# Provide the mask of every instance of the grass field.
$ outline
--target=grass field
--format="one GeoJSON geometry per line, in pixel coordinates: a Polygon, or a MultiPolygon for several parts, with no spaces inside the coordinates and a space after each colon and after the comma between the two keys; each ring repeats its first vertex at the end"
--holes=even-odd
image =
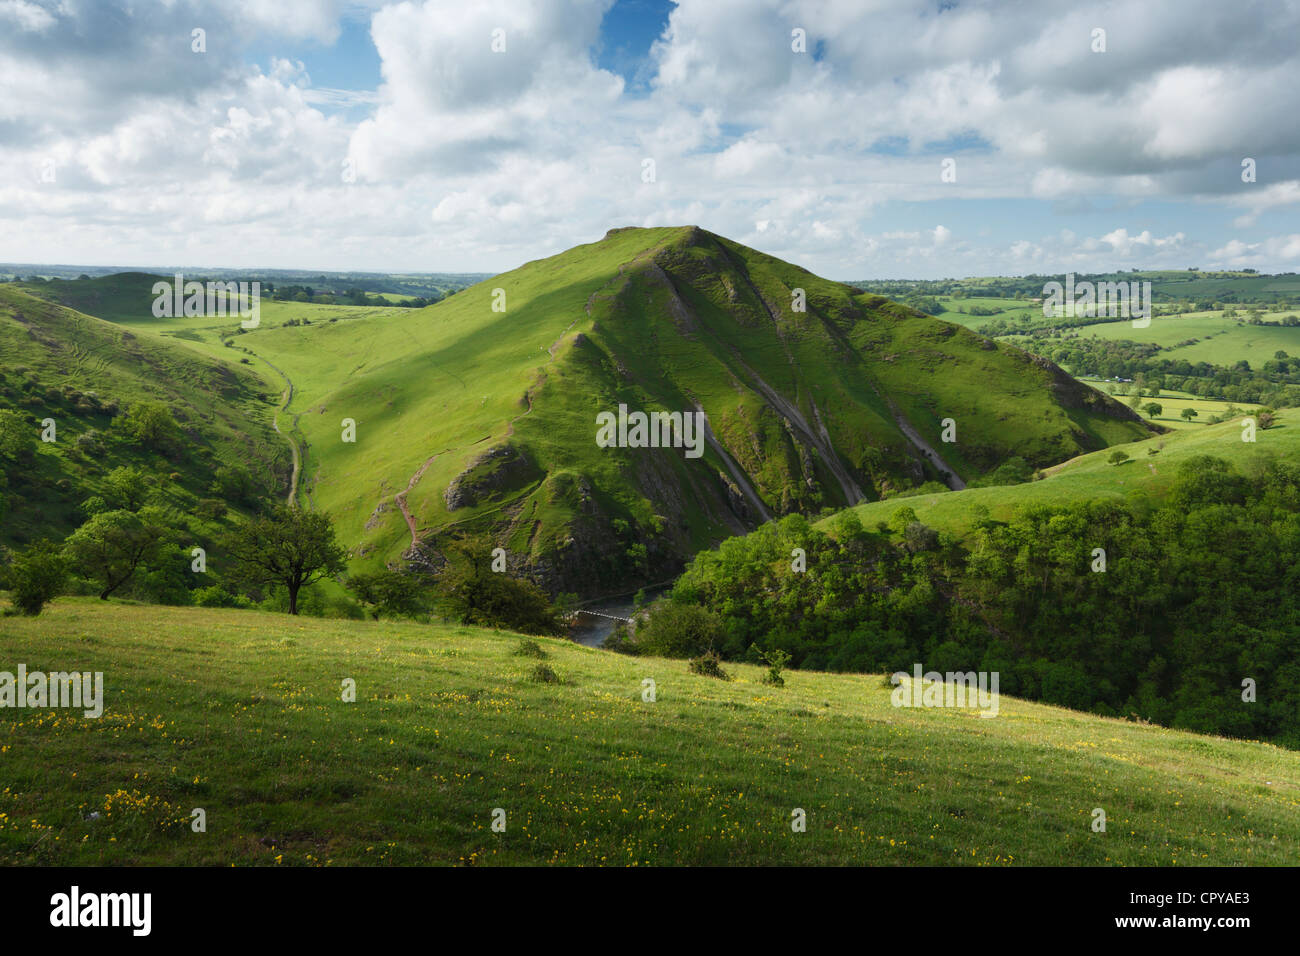
{"type": "MultiPolygon", "coordinates": [[[[1087,326],[1078,330],[1081,338],[1094,337],[1111,340],[1128,340],[1141,343],[1154,343],[1163,346],[1159,358],[1182,359],[1192,363],[1203,362],[1223,366],[1231,366],[1242,360],[1248,361],[1252,368],[1259,368],[1279,350],[1300,357],[1300,327],[1239,325],[1236,318],[1223,318],[1221,312],[1200,312],[1155,317],[1147,328],[1134,328],[1131,321],[1110,322],[1087,326]],[[1198,338],[1198,343],[1176,347],[1180,342],[1198,338]]],[[[1264,321],[1278,321],[1296,312],[1294,311],[1260,313],[1264,321]]]]}
{"type": "Polygon", "coordinates": [[[732,683],[689,674],[685,662],[624,657],[558,640],[539,639],[561,684],[533,683],[534,659],[516,655],[518,636],[456,627],[298,619],[259,612],[164,608],[61,598],[39,618],[0,617],[8,668],[103,671],[106,709],[99,720],[57,710],[0,710],[0,863],[281,865],[404,864],[1068,864],[1187,865],[1300,864],[1300,754],[1262,744],[1205,737],[1002,698],[993,720],[969,710],[894,708],[881,677],[789,672],[783,690],[762,685],[759,668],[727,664],[732,683]],[[194,807],[206,810],[206,833],[185,826],[194,807]],[[356,703],[341,701],[342,680],[356,679],[356,703]],[[795,808],[807,811],[807,832],[791,831],[795,808]],[[1106,833],[1091,831],[1094,807],[1107,814],[1106,833]],[[645,678],[656,681],[656,702],[641,699],[645,678]],[[495,808],[505,810],[506,831],[491,830],[495,808]]]}
{"type": "MultiPolygon", "coordinates": [[[[1227,413],[1234,405],[1241,413],[1252,413],[1262,407],[1251,403],[1236,403],[1204,398],[1180,391],[1163,390],[1158,398],[1143,397],[1141,405],[1154,402],[1162,406],[1162,414],[1147,419],[1170,429],[1195,429],[1208,426],[1210,417],[1227,413]],[[1197,417],[1189,421],[1181,417],[1182,410],[1189,407],[1197,411],[1197,417]]],[[[1080,380],[1113,396],[1127,405],[1132,396],[1117,393],[1117,383],[1085,378],[1080,380]]],[[[1140,413],[1147,418],[1145,412],[1140,413]]]]}
{"type": "Polygon", "coordinates": [[[1027,316],[1031,321],[1042,320],[1042,306],[1020,299],[984,297],[951,297],[943,296],[938,299],[948,309],[935,317],[975,329],[995,319],[1014,321],[1027,316]],[[969,312],[972,307],[1001,310],[995,315],[974,315],[969,312]]]}
{"type": "Polygon", "coordinates": [[[1044,470],[1045,479],[1028,483],[892,499],[859,505],[853,510],[867,528],[885,520],[904,505],[913,509],[919,520],[933,527],[960,534],[972,528],[982,505],[994,520],[1008,520],[1016,507],[1113,498],[1126,500],[1159,498],[1166,492],[1177,473],[1179,463],[1195,455],[1210,455],[1232,460],[1240,471],[1270,459],[1291,461],[1300,456],[1300,430],[1295,409],[1278,412],[1278,424],[1268,430],[1257,430],[1255,443],[1243,442],[1241,419],[1184,430],[1083,455],[1044,470]],[[1118,449],[1130,454],[1130,460],[1118,466],[1109,464],[1109,454],[1118,449]]]}

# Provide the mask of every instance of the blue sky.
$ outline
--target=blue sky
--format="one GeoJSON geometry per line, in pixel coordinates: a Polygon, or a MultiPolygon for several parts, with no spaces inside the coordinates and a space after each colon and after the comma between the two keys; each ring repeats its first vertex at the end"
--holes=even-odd
{"type": "Polygon", "coordinates": [[[238,4],[190,0],[0,0],[0,260],[130,265],[138,263],[406,271],[497,271],[597,238],[614,226],[695,223],[836,278],[930,277],[1190,266],[1292,271],[1300,267],[1300,138],[1292,104],[1300,10],[1295,3],[1154,0],[1138,5],[1096,0],[885,0],[872,4],[818,0],[411,0],[245,0],[238,4]],[[193,29],[205,30],[206,50],[193,50],[193,29]]]}

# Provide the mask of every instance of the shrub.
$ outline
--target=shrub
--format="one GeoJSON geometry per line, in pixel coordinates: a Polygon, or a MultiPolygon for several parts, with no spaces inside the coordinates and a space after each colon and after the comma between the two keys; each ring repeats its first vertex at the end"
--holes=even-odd
{"type": "Polygon", "coordinates": [[[709,652],[699,657],[692,659],[689,665],[689,669],[693,673],[726,681],[730,681],[732,677],[721,668],[721,659],[716,652],[709,652]]]}
{"type": "Polygon", "coordinates": [[[534,683],[557,684],[562,682],[556,673],[549,665],[540,663],[536,665],[531,673],[530,678],[534,683]]]}
{"type": "Polygon", "coordinates": [[[549,656],[545,650],[535,641],[530,639],[525,639],[520,641],[514,653],[515,656],[519,656],[540,659],[545,659],[549,656]]]}
{"type": "Polygon", "coordinates": [[[759,653],[761,660],[769,666],[769,672],[763,679],[763,683],[775,687],[782,687],[786,684],[782,674],[783,667],[791,658],[787,651],[778,648],[759,653]]]}
{"type": "Polygon", "coordinates": [[[38,615],[46,604],[60,593],[67,576],[67,566],[58,546],[49,542],[38,542],[14,558],[4,573],[5,580],[10,590],[12,603],[21,613],[31,616],[38,615]]]}
{"type": "Polygon", "coordinates": [[[352,589],[363,603],[369,606],[374,617],[415,616],[425,613],[427,609],[419,583],[412,575],[386,568],[372,573],[354,575],[349,582],[352,589]]]}
{"type": "Polygon", "coordinates": [[[249,602],[241,596],[233,595],[220,585],[211,585],[211,586],[195,589],[192,593],[193,603],[197,606],[211,608],[225,608],[247,606],[249,602]]]}
{"type": "Polygon", "coordinates": [[[636,643],[641,650],[652,655],[683,658],[699,657],[712,651],[722,640],[724,628],[722,618],[712,610],[697,605],[669,601],[657,604],[651,609],[646,622],[636,630],[636,643]]]}

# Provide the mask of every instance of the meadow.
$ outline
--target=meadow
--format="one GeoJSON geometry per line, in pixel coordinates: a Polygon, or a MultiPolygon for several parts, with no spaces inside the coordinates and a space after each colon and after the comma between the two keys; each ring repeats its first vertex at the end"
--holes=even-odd
{"type": "Polygon", "coordinates": [[[459,865],[586,864],[1300,865],[1300,754],[1263,744],[1201,736],[1002,698],[995,719],[957,708],[896,709],[881,676],[787,672],[783,689],[764,685],[761,668],[727,663],[731,683],[692,674],[684,661],[626,657],[556,639],[536,639],[546,661],[518,654],[518,635],[452,626],[297,619],[255,611],[170,608],[62,597],[38,618],[0,617],[8,668],[103,670],[106,708],[99,720],[57,710],[0,710],[0,864],[167,864],[301,866],[412,864],[459,865]],[[194,807],[206,811],[206,832],[194,833],[188,824],[194,807]],[[559,684],[530,679],[539,662],[553,669],[559,684]],[[356,680],[356,702],[340,699],[343,679],[356,680]],[[1092,832],[1094,809],[1106,812],[1106,832],[1092,832]],[[806,833],[791,829],[795,809],[806,811],[806,833]],[[655,702],[642,700],[645,679],[655,681],[655,702]],[[505,811],[505,832],[491,829],[497,808],[505,811]]]}
{"type": "MultiPolygon", "coordinates": [[[[1158,397],[1143,396],[1141,406],[1153,402],[1162,406],[1161,414],[1149,417],[1145,411],[1141,411],[1143,417],[1168,429],[1179,430],[1207,427],[1211,417],[1227,414],[1234,406],[1240,413],[1248,414],[1258,411],[1261,406],[1242,402],[1236,403],[1199,397],[1186,392],[1163,389],[1158,397]],[[1196,411],[1196,417],[1190,420],[1182,417],[1181,413],[1186,407],[1196,411]]],[[[1083,377],[1079,379],[1126,404],[1131,400],[1131,394],[1135,386],[1103,381],[1083,377]]]]}
{"type": "MultiPolygon", "coordinates": [[[[1224,318],[1222,312],[1199,312],[1157,316],[1147,328],[1135,328],[1130,320],[1101,323],[1077,329],[1079,336],[1157,344],[1163,347],[1158,357],[1185,360],[1192,363],[1204,362],[1220,366],[1232,366],[1243,359],[1256,369],[1272,359],[1277,351],[1284,351],[1294,356],[1300,355],[1300,326],[1257,326],[1239,322],[1237,318],[1224,318]],[[1179,345],[1192,339],[1198,339],[1195,344],[1179,345]]],[[[1284,312],[1261,312],[1261,320],[1277,322],[1295,313],[1295,309],[1284,312]]]]}
{"type": "MultiPolygon", "coordinates": [[[[1045,477],[1028,483],[979,488],[864,503],[852,509],[865,526],[873,527],[905,506],[913,509],[921,523],[961,535],[979,521],[984,508],[993,520],[1006,521],[1017,507],[1108,499],[1133,500],[1161,498],[1172,484],[1180,463],[1200,454],[1230,459],[1244,473],[1255,464],[1270,460],[1293,461],[1300,455],[1300,432],[1294,410],[1281,410],[1275,427],[1256,431],[1256,442],[1243,442],[1241,418],[1212,425],[1195,425],[1183,430],[1082,455],[1041,471],[1045,477]],[[1117,450],[1129,454],[1129,460],[1119,465],[1110,464],[1110,456],[1117,450]]],[[[825,528],[833,518],[818,523],[825,528]]],[[[1164,397],[1154,400],[1170,406],[1164,397]]]]}

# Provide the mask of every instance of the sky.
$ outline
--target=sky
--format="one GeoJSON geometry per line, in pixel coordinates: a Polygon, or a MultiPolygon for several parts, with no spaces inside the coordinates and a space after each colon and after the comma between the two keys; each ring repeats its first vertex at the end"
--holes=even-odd
{"type": "Polygon", "coordinates": [[[0,262],[424,272],[499,272],[599,238],[611,227],[695,224],[836,279],[927,278],[1189,267],[1300,271],[1300,134],[1294,90],[1300,71],[1300,0],[985,0],[405,0],[399,3],[293,0],[0,0],[0,262]]]}

